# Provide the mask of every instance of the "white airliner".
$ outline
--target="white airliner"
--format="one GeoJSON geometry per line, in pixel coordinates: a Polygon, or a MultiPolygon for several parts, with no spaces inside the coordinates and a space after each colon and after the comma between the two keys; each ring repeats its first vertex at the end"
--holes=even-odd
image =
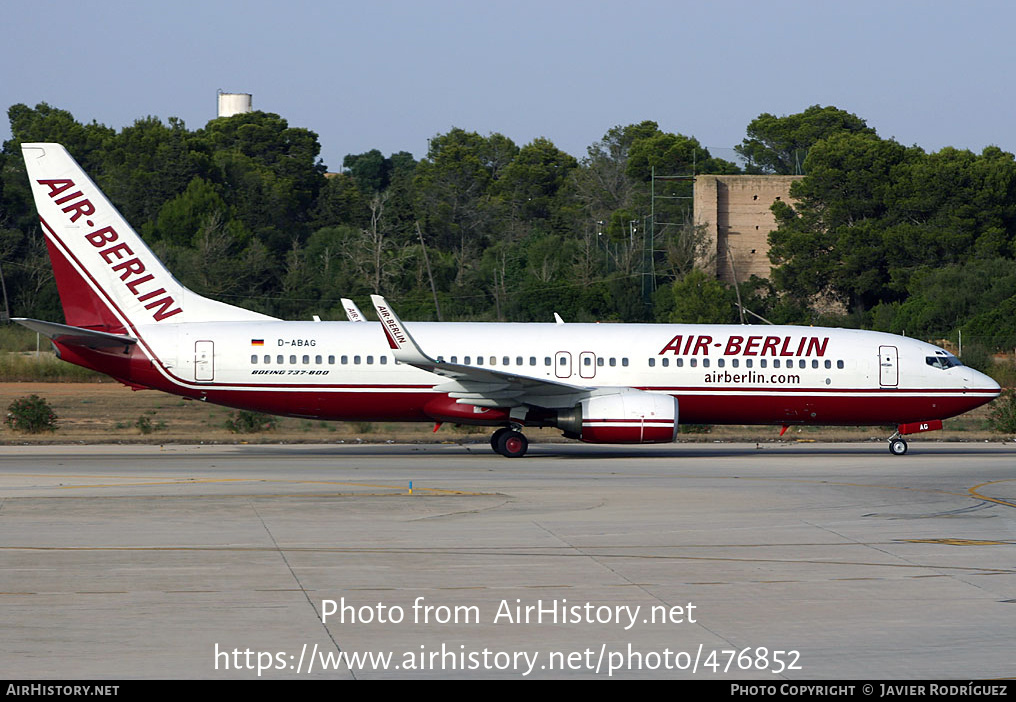
{"type": "Polygon", "coordinates": [[[503,456],[520,457],[528,450],[523,427],[559,427],[567,437],[594,443],[647,443],[675,441],[679,422],[702,424],[843,425],[897,425],[888,445],[893,454],[907,453],[906,434],[941,428],[941,422],[998,397],[1000,386],[990,378],[963,365],[951,353],[919,341],[877,332],[793,326],[617,324],[523,324],[413,322],[406,326],[382,297],[372,296],[380,323],[366,322],[354,302],[343,300],[350,322],[284,321],[201,297],[180,285],[60,144],[22,144],[22,148],[67,323],[15,320],[50,337],[61,359],[105,373],[134,388],[151,388],[221,405],[276,414],[329,420],[449,422],[497,427],[490,445],[503,456]]]}

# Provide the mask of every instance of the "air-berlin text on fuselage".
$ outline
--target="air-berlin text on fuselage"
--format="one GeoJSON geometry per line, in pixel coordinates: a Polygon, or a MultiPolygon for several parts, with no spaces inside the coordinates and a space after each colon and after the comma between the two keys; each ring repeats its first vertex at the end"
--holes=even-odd
{"type": "Polygon", "coordinates": [[[657,354],[662,355],[669,353],[676,355],[709,356],[710,348],[719,349],[715,354],[726,356],[764,356],[785,357],[812,356],[821,357],[825,355],[829,337],[801,336],[772,336],[754,335],[745,337],[733,335],[724,340],[714,341],[711,335],[675,335],[657,354]]]}
{"type": "MultiPolygon", "coordinates": [[[[152,312],[155,321],[161,321],[183,311],[179,306],[174,307],[175,301],[162,287],[149,291],[154,275],[146,272],[145,266],[125,242],[116,243],[120,237],[113,227],[106,226],[84,235],[85,239],[95,248],[100,249],[98,253],[124,283],[127,289],[141,302],[148,302],[143,306],[152,312]]],[[[44,179],[37,182],[49,188],[49,197],[69,216],[72,223],[85,216],[88,227],[94,226],[88,217],[96,212],[94,205],[78,190],[65,195],[64,193],[75,188],[74,181],[67,179],[44,179]]]]}

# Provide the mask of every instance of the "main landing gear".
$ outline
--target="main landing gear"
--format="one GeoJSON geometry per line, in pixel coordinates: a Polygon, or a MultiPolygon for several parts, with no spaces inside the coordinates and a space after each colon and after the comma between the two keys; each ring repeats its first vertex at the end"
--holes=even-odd
{"type": "Polygon", "coordinates": [[[491,436],[490,443],[495,452],[509,458],[515,458],[524,456],[528,448],[528,441],[525,436],[521,432],[521,426],[513,424],[511,427],[503,427],[495,431],[491,436]]]}
{"type": "Polygon", "coordinates": [[[901,436],[899,431],[896,431],[889,439],[889,450],[892,455],[905,455],[908,450],[908,444],[901,436]]]}

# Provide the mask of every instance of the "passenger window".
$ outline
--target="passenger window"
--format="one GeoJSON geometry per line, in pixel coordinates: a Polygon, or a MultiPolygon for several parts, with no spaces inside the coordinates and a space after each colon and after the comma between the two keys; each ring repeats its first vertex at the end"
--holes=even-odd
{"type": "Polygon", "coordinates": [[[353,363],[357,365],[361,364],[361,356],[358,355],[354,355],[353,359],[353,363]]]}
{"type": "Polygon", "coordinates": [[[381,356],[379,360],[380,364],[382,365],[386,365],[387,363],[387,357],[385,356],[381,356]]]}
{"type": "Polygon", "coordinates": [[[824,361],[824,367],[827,369],[831,369],[832,365],[830,359],[829,361],[828,359],[824,361]]]}
{"type": "Polygon", "coordinates": [[[271,356],[266,354],[263,358],[263,362],[266,364],[270,364],[271,360],[271,356]]]}
{"type": "Polygon", "coordinates": [[[278,355],[277,358],[277,364],[284,364],[284,356],[282,355],[278,355]]]}
{"type": "Polygon", "coordinates": [[[465,356],[464,359],[464,364],[466,365],[470,365],[471,363],[471,357],[469,356],[465,356]]]}
{"type": "Polygon", "coordinates": [[[690,367],[697,367],[697,359],[693,358],[691,358],[689,362],[690,367]]]}
{"type": "Polygon", "coordinates": [[[366,363],[371,366],[374,362],[374,358],[371,354],[366,357],[366,363]]]}
{"type": "Polygon", "coordinates": [[[516,358],[516,365],[520,366],[524,365],[524,361],[523,357],[519,356],[517,357],[516,358]]]}
{"type": "Polygon", "coordinates": [[[655,360],[654,358],[650,358],[649,357],[648,362],[649,367],[655,367],[655,360]]]}
{"type": "Polygon", "coordinates": [[[843,369],[844,367],[844,363],[842,360],[838,360],[837,363],[837,368],[839,369],[843,369]]]}
{"type": "Polygon", "coordinates": [[[812,363],[812,368],[817,368],[819,367],[819,363],[818,360],[813,360],[812,363]]]}
{"type": "Polygon", "coordinates": [[[613,358],[613,357],[609,359],[609,366],[611,367],[615,367],[616,365],[616,358],[613,358]]]}
{"type": "Polygon", "coordinates": [[[321,355],[316,355],[315,358],[315,363],[319,365],[322,364],[323,360],[321,355]]]}
{"type": "Polygon", "coordinates": [[[296,355],[290,355],[290,359],[289,360],[290,364],[294,364],[294,366],[297,362],[297,358],[296,355]]]}
{"type": "Polygon", "coordinates": [[[330,365],[334,365],[335,363],[335,356],[333,355],[329,355],[328,358],[328,364],[330,365]]]}
{"type": "Polygon", "coordinates": [[[342,365],[344,365],[348,364],[348,356],[344,355],[342,355],[340,360],[342,365]]]}
{"type": "Polygon", "coordinates": [[[735,358],[736,359],[732,359],[732,367],[734,368],[738,368],[739,366],[739,360],[735,358]]]}
{"type": "Polygon", "coordinates": [[[600,367],[604,366],[605,360],[603,357],[597,357],[597,366],[600,367]]]}
{"type": "Polygon", "coordinates": [[[718,367],[721,368],[725,367],[725,359],[720,358],[722,359],[718,359],[717,364],[718,367]]]}
{"type": "Polygon", "coordinates": [[[622,366],[627,367],[629,364],[629,360],[627,357],[623,357],[625,358],[622,358],[622,366]]]}
{"type": "Polygon", "coordinates": [[[258,356],[256,355],[252,355],[251,358],[251,363],[253,364],[257,364],[258,360],[258,356]]]}
{"type": "Polygon", "coordinates": [[[303,364],[309,364],[310,362],[310,356],[305,354],[302,358],[303,364]]]}
{"type": "Polygon", "coordinates": [[[663,367],[669,367],[669,360],[668,358],[664,358],[663,357],[662,362],[663,367]]]}
{"type": "Polygon", "coordinates": [[[708,358],[704,358],[703,361],[703,367],[707,368],[710,367],[710,359],[708,358]]]}
{"type": "Polygon", "coordinates": [[[675,363],[677,367],[683,367],[683,358],[677,358],[675,363]]]}
{"type": "Polygon", "coordinates": [[[532,366],[536,366],[537,362],[535,357],[530,357],[529,360],[529,365],[532,366]]]}
{"type": "Polygon", "coordinates": [[[545,357],[545,366],[551,366],[552,364],[551,358],[549,357],[545,357]]]}

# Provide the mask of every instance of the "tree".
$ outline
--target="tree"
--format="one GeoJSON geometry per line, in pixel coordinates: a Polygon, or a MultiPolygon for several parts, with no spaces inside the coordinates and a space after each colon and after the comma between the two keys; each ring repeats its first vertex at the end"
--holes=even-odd
{"type": "Polygon", "coordinates": [[[889,269],[895,258],[885,247],[885,226],[890,213],[887,195],[894,172],[909,160],[924,154],[917,147],[909,149],[891,140],[883,140],[868,134],[838,133],[815,144],[807,159],[808,176],[792,185],[790,192],[795,204],[778,201],[772,207],[779,228],[770,234],[770,259],[775,266],[773,278],[779,288],[803,301],[819,296],[831,296],[853,308],[869,309],[877,303],[894,297],[889,269]]]}
{"type": "Polygon", "coordinates": [[[98,184],[128,221],[139,228],[154,221],[165,203],[181,193],[196,178],[211,179],[211,157],[207,143],[195,137],[178,118],[170,118],[167,126],[155,117],[147,117],[122,130],[113,138],[108,139],[101,155],[102,169],[97,178],[98,184]]]}
{"type": "Polygon", "coordinates": [[[736,297],[734,291],[698,268],[690,271],[682,278],[669,285],[660,287],[657,293],[657,306],[656,311],[657,321],[669,323],[687,323],[691,324],[732,323],[737,321],[736,297]]]}
{"type": "Polygon", "coordinates": [[[252,112],[211,120],[196,136],[207,142],[212,150],[214,167],[217,171],[215,181],[223,186],[221,193],[227,204],[236,209],[236,216],[277,255],[285,255],[294,239],[303,240],[309,235],[310,214],[319,191],[324,184],[324,165],[317,159],[320,147],[315,133],[306,129],[289,127],[288,122],[277,114],[261,112],[252,112]]]}
{"type": "Polygon", "coordinates": [[[500,198],[513,231],[520,220],[533,224],[540,222],[546,227],[560,208],[559,194],[567,181],[570,171],[578,166],[576,159],[560,150],[550,140],[539,138],[520,149],[515,157],[503,170],[493,189],[493,193],[500,198]]]}
{"type": "Polygon", "coordinates": [[[427,156],[417,164],[413,178],[417,209],[426,239],[445,250],[454,250],[458,261],[457,286],[468,287],[475,282],[476,264],[487,244],[494,226],[495,210],[491,205],[491,184],[496,181],[518,151],[517,147],[503,135],[495,134],[485,137],[456,128],[444,135],[435,136],[431,141],[427,156]]]}
{"type": "Polygon", "coordinates": [[[3,144],[3,151],[20,159],[20,144],[38,142],[60,142],[88,172],[101,172],[104,149],[115,134],[114,130],[94,122],[84,125],[76,121],[70,112],[53,107],[44,102],[38,104],[34,109],[20,103],[9,107],[8,115],[13,138],[3,144]]]}
{"type": "Polygon", "coordinates": [[[748,125],[746,138],[735,149],[747,162],[747,173],[801,174],[809,172],[804,164],[812,145],[836,133],[859,133],[874,136],[876,131],[868,127],[863,119],[832,106],[813,105],[801,113],[780,117],[767,113],[762,113],[748,125]]]}

